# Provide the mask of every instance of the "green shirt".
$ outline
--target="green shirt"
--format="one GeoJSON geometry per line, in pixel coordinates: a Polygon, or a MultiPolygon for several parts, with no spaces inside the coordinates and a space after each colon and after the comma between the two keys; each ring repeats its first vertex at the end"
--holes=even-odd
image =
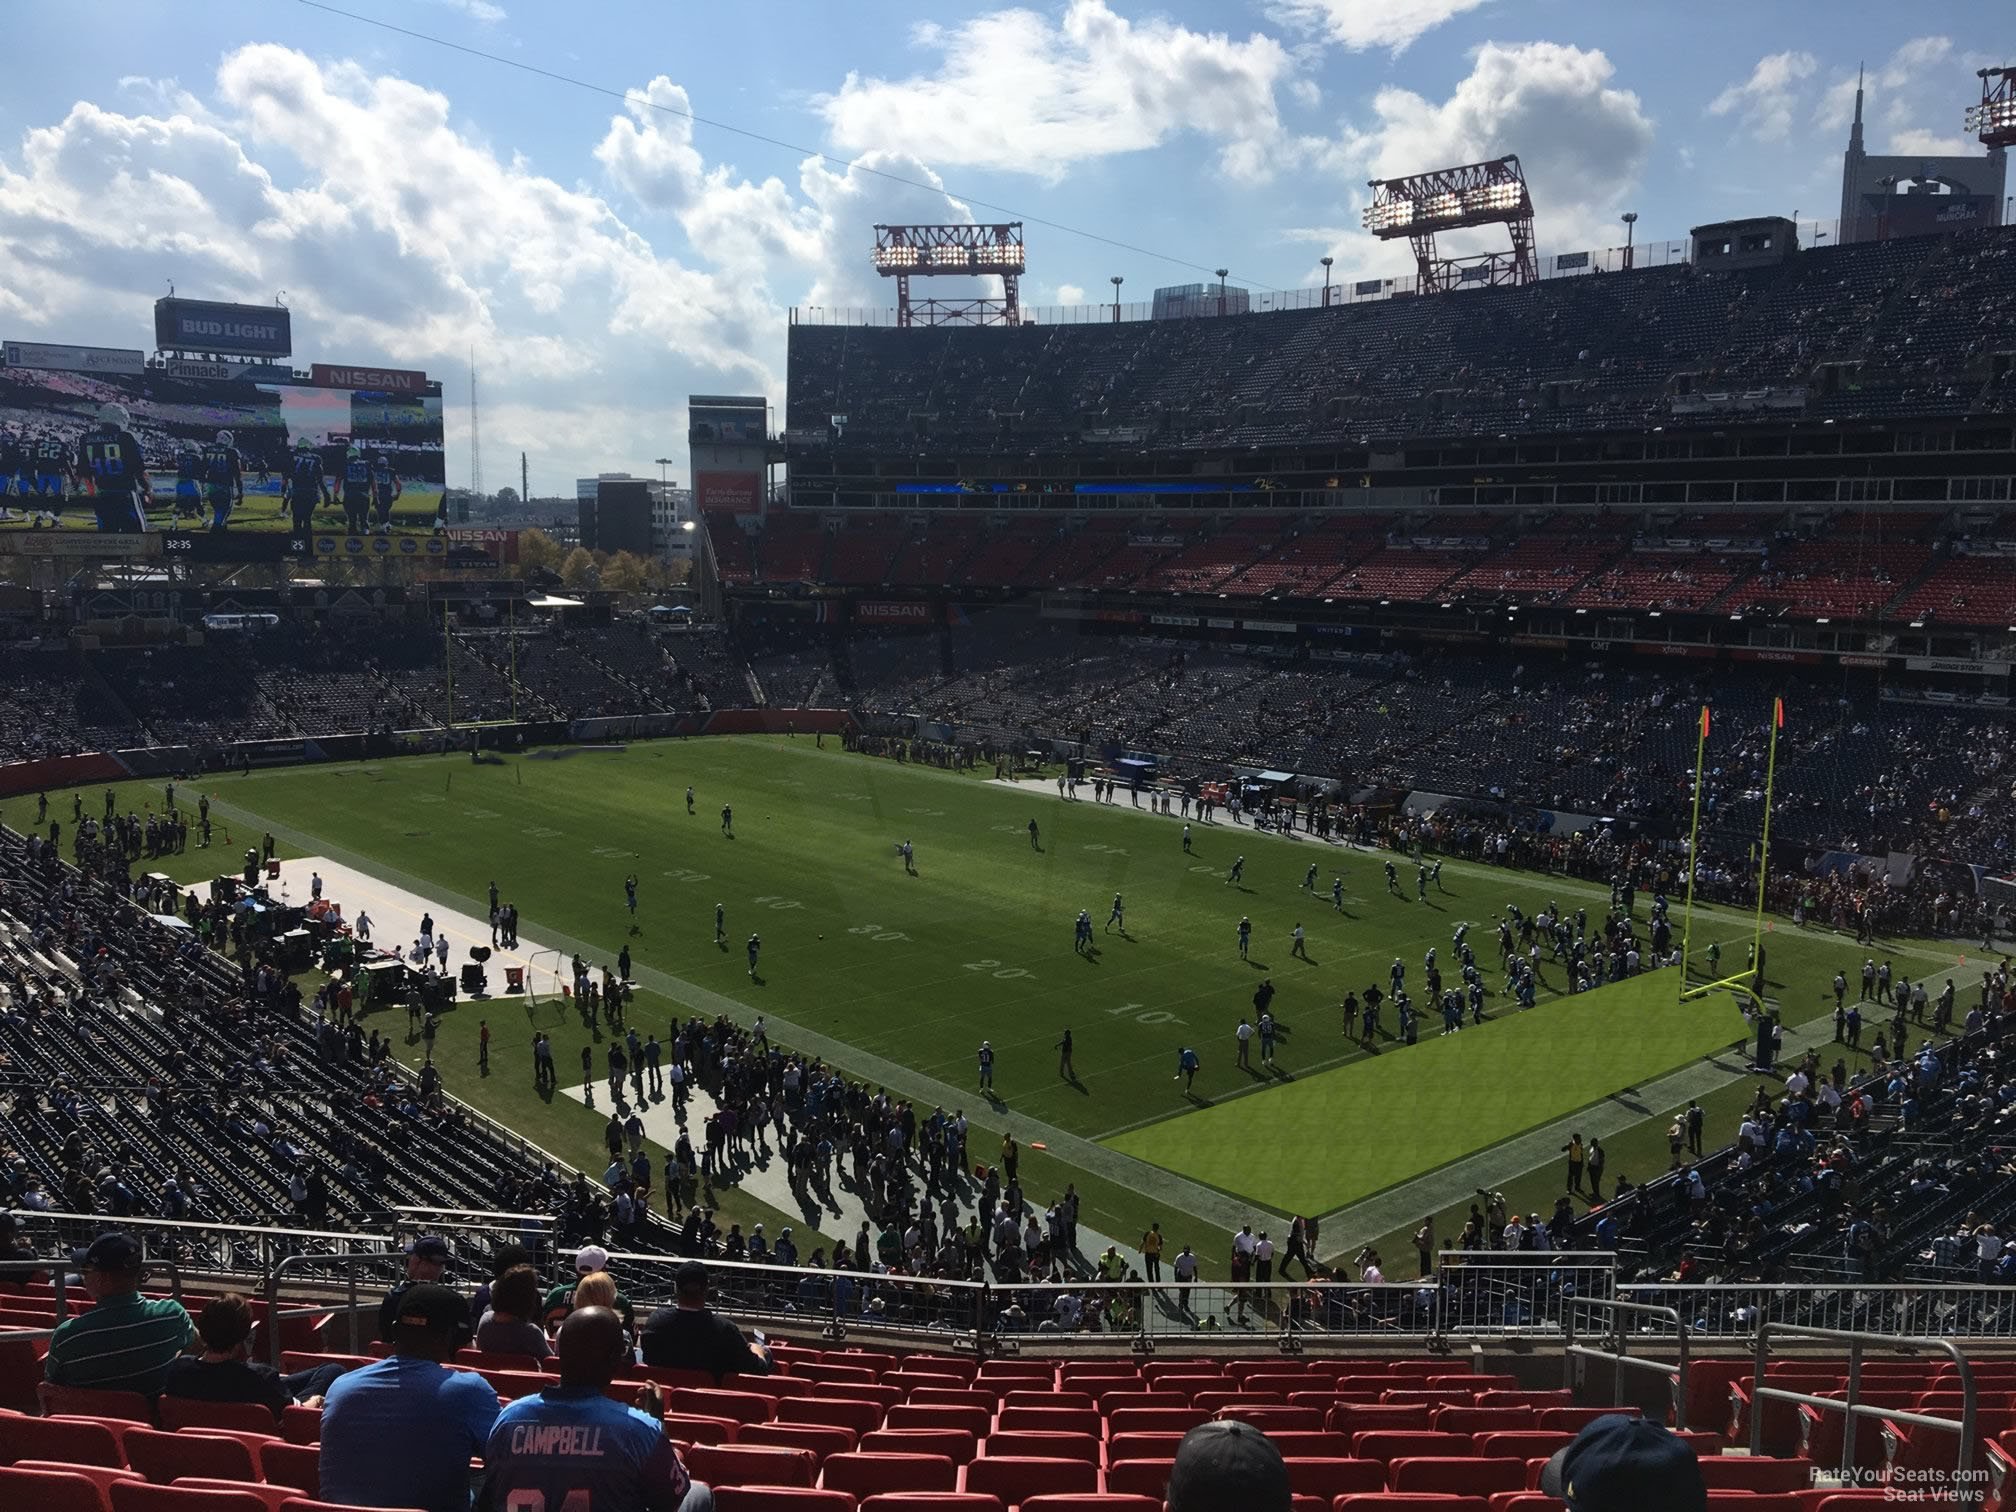
{"type": "Polygon", "coordinates": [[[46,1380],[62,1386],[133,1390],[152,1396],[158,1394],[169,1365],[195,1341],[195,1331],[189,1315],[180,1303],[170,1299],[147,1299],[136,1292],[101,1299],[89,1312],[61,1323],[54,1332],[45,1362],[46,1380]]]}

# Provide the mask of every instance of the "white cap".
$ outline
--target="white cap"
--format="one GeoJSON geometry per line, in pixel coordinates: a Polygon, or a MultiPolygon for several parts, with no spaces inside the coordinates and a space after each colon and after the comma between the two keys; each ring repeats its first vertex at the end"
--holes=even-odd
{"type": "Polygon", "coordinates": [[[581,1248],[576,1255],[576,1266],[577,1274],[586,1274],[606,1270],[610,1257],[607,1249],[595,1244],[581,1248]]]}

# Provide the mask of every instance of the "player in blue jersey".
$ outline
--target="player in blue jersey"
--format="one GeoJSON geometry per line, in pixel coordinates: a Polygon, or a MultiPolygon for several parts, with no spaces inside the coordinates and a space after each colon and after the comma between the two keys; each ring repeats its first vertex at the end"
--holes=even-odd
{"type": "Polygon", "coordinates": [[[27,441],[11,427],[0,428],[0,498],[11,494],[25,496],[30,490],[28,463],[29,450],[27,441]]]}
{"type": "Polygon", "coordinates": [[[403,492],[403,484],[387,453],[381,449],[374,449],[369,456],[371,493],[377,533],[386,534],[390,533],[392,508],[403,492]]]}
{"type": "Polygon", "coordinates": [[[211,530],[221,530],[227,528],[234,507],[243,503],[243,464],[231,431],[219,431],[214,440],[203,448],[202,457],[204,495],[210,514],[211,530]]]}
{"type": "Polygon", "coordinates": [[[174,515],[178,522],[184,519],[198,520],[201,516],[203,462],[201,445],[191,437],[175,441],[174,461],[176,473],[174,515]]]}
{"type": "Polygon", "coordinates": [[[114,403],[100,407],[98,425],[84,435],[79,444],[77,471],[88,479],[94,492],[97,529],[103,532],[144,532],[147,528],[147,509],[153,498],[141,445],[130,429],[130,416],[124,406],[114,403]]]}
{"type": "Polygon", "coordinates": [[[45,431],[35,438],[32,449],[34,476],[34,492],[38,499],[54,501],[54,507],[59,510],[66,504],[74,471],[67,445],[55,431],[45,431]]]}
{"type": "Polygon", "coordinates": [[[290,511],[294,530],[304,532],[311,529],[314,510],[329,503],[329,487],[324,461],[308,437],[297,438],[288,474],[283,484],[283,500],[290,511]]]}
{"type": "Polygon", "coordinates": [[[368,533],[371,496],[371,465],[357,446],[349,446],[346,452],[341,474],[341,498],[347,532],[354,536],[368,533]]]}

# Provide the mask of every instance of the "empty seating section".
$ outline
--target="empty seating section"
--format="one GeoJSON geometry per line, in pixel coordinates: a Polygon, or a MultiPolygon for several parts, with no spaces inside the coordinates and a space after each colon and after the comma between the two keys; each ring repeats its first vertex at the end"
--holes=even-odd
{"type": "MultiPolygon", "coordinates": [[[[725,1512],[1011,1512],[1151,1512],[1161,1504],[1182,1435],[1212,1417],[1241,1419],[1266,1432],[1282,1453],[1298,1511],[1560,1512],[1560,1503],[1535,1490],[1543,1463],[1588,1421],[1615,1408],[1567,1404],[1569,1393],[1460,1367],[1448,1357],[1191,1357],[980,1360],[779,1344],[777,1376],[672,1390],[666,1428],[693,1476],[710,1484],[725,1512]],[[920,1413],[964,1413],[967,1426],[919,1426],[920,1413]]],[[[261,1433],[0,1412],[0,1498],[15,1506],[106,1512],[150,1488],[194,1489],[276,1508],[319,1485],[319,1446],[261,1433]]],[[[1759,1401],[1749,1359],[1696,1358],[1684,1406],[1714,1512],[1851,1512],[1829,1476],[1839,1467],[1841,1415],[1759,1401]],[[1726,1453],[1747,1448],[1756,1413],[1765,1453],[1726,1453]]],[[[1882,1419],[1865,1421],[1857,1443],[1861,1502],[1952,1486],[1953,1435],[1882,1419]]],[[[1860,1400],[1879,1408],[1957,1418],[1962,1399],[1947,1363],[1871,1358],[1862,1365],[1860,1400]]],[[[1998,1481],[2016,1468],[2016,1360],[1973,1361],[1981,1404],[1975,1470],[1998,1481]]],[[[1845,1396],[1848,1372],[1838,1360],[1773,1360],[1763,1384],[1832,1399],[1845,1396]]],[[[628,1395],[642,1381],[619,1377],[611,1392],[628,1395]]]]}

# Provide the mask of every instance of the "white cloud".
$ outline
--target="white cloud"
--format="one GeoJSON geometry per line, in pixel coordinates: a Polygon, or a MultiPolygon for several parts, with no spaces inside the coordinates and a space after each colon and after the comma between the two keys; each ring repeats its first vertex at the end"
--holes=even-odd
{"type": "Polygon", "coordinates": [[[1321,35],[1353,51],[1389,49],[1397,55],[1425,34],[1455,17],[1480,7],[1486,0],[1276,0],[1266,8],[1269,15],[1280,21],[1321,35]]]}
{"type": "Polygon", "coordinates": [[[974,166],[1057,178],[1081,160],[1153,148],[1187,130],[1219,143],[1224,171],[1250,176],[1266,168],[1265,146],[1281,133],[1274,91],[1295,71],[1290,54],[1276,39],[1257,33],[1240,42],[1223,33],[1196,32],[1161,17],[1136,22],[1114,12],[1103,0],[1071,0],[1059,21],[1028,8],[993,11],[949,27],[929,22],[916,30],[916,45],[939,56],[935,70],[896,80],[849,74],[839,90],[816,101],[835,144],[849,154],[875,150],[912,152],[941,166],[974,166]]]}
{"type": "MultiPolygon", "coordinates": [[[[1614,67],[1604,52],[1551,43],[1485,44],[1472,56],[1472,69],[1442,101],[1393,86],[1378,91],[1372,102],[1372,122],[1348,128],[1326,151],[1328,165],[1340,174],[1380,180],[1517,153],[1535,203],[1537,232],[1543,252],[1605,247],[1618,240],[1615,216],[1626,207],[1651,150],[1655,128],[1636,93],[1613,84],[1614,67]]],[[[1379,242],[1359,231],[1338,236],[1329,246],[1341,267],[1391,273],[1412,267],[1405,242],[1379,242]]],[[[1501,228],[1439,237],[1445,251],[1472,251],[1505,245],[1501,228]]]]}
{"type": "Polygon", "coordinates": [[[1056,292],[1056,303],[1065,306],[1072,306],[1084,303],[1086,298],[1085,290],[1080,286],[1068,283],[1058,285],[1056,292]]]}
{"type": "Polygon", "coordinates": [[[1981,155],[1979,141],[1961,135],[1941,135],[1933,130],[1917,127],[1908,127],[1892,132],[1884,145],[1888,154],[1919,157],[1977,157],[1981,155]]]}
{"type": "Polygon", "coordinates": [[[1785,51],[1761,57],[1746,80],[1726,87],[1707,105],[1708,114],[1719,117],[1733,116],[1747,126],[1756,138],[1766,141],[1782,140],[1790,134],[1797,108],[1803,100],[1802,82],[1813,75],[1819,63],[1809,51],[1785,51]]]}
{"type": "Polygon", "coordinates": [[[507,18],[506,9],[490,0],[429,0],[433,4],[459,12],[482,24],[494,24],[507,18]]]}
{"type": "MultiPolygon", "coordinates": [[[[1942,35],[1927,35],[1907,40],[1888,58],[1866,71],[1865,119],[1879,118],[1894,129],[1903,130],[1912,116],[1933,111],[1950,112],[1957,109],[1949,87],[1964,78],[1966,70],[1974,66],[1963,59],[1955,60],[1953,39],[1942,35]]],[[[1823,131],[1847,128],[1852,118],[1859,73],[1845,71],[1826,87],[1814,119],[1823,131]]]]}
{"type": "MultiPolygon", "coordinates": [[[[807,163],[797,182],[744,179],[694,148],[690,121],[637,104],[611,121],[596,152],[619,204],[590,186],[560,182],[473,134],[438,91],[352,63],[259,44],[226,55],[200,101],[171,85],[133,81],[125,96],[147,102],[130,114],[86,101],[0,150],[0,310],[10,334],[126,346],[143,342],[149,306],[171,275],[185,294],[262,302],[288,290],[300,358],[425,367],[449,380],[452,466],[467,465],[458,389],[472,346],[483,369],[488,444],[498,455],[530,450],[535,471],[556,478],[647,462],[681,426],[671,394],[741,390],[781,399],[787,303],[888,305],[869,264],[870,226],[877,219],[972,220],[914,158],[874,155],[842,172],[807,163]],[[918,181],[907,190],[873,177],[875,167],[918,181]]],[[[684,90],[660,78],[638,96],[684,107],[684,90]]]]}

